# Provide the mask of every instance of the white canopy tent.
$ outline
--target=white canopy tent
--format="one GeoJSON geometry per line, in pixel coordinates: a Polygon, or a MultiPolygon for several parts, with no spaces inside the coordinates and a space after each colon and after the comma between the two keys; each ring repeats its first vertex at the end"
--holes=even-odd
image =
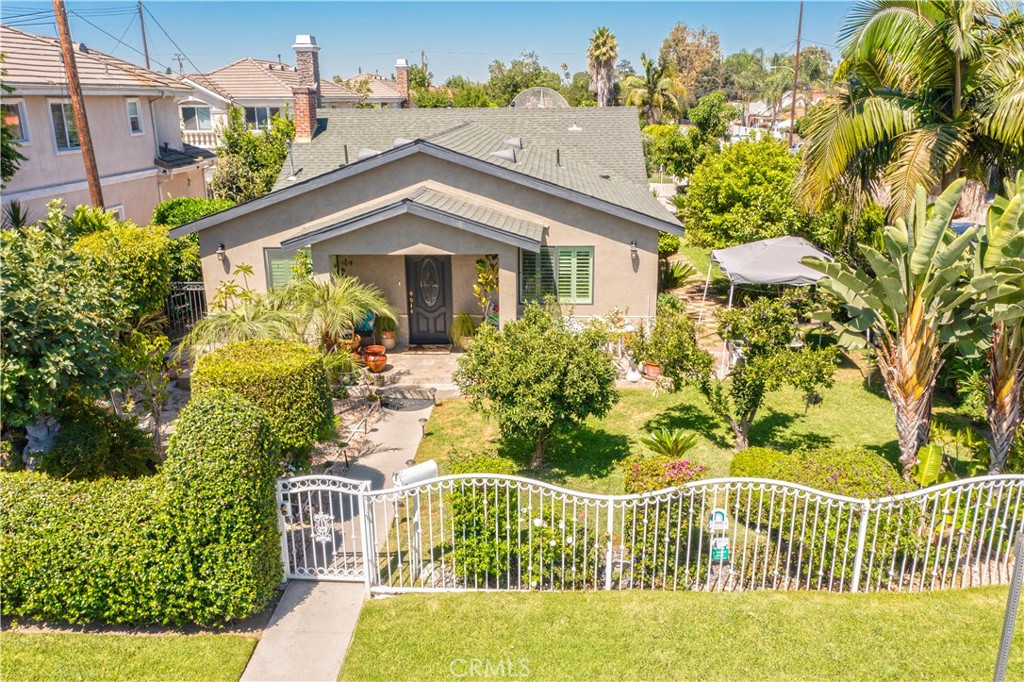
{"type": "MultiPolygon", "coordinates": [[[[801,237],[786,236],[748,243],[730,248],[713,250],[705,282],[697,325],[699,330],[703,317],[703,312],[713,267],[716,263],[730,280],[727,308],[731,309],[736,285],[766,285],[809,286],[817,283],[823,275],[801,263],[802,258],[811,257],[832,260],[831,256],[801,237]]],[[[726,349],[723,343],[722,363],[724,368],[726,349]]]]}

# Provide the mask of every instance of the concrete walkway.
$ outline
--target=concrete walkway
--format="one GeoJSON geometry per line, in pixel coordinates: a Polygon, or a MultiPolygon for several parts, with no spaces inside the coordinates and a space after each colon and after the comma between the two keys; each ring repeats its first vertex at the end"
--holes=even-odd
{"type": "MultiPolygon", "coordinates": [[[[321,582],[292,580],[288,585],[241,678],[243,682],[298,681],[333,681],[337,678],[352,638],[365,595],[363,582],[321,582]]],[[[432,401],[396,400],[397,409],[387,409],[371,429],[367,439],[371,443],[368,452],[355,459],[345,477],[370,482],[373,489],[391,487],[392,474],[407,467],[413,459],[422,435],[422,421],[430,416],[432,401]]],[[[379,523],[387,524],[387,519],[380,519],[379,523]]]]}

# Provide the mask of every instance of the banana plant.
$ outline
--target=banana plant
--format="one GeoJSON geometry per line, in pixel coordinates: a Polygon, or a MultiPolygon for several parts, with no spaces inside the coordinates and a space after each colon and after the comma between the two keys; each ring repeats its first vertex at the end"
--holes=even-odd
{"type": "Polygon", "coordinates": [[[955,476],[949,471],[943,471],[944,452],[939,445],[926,445],[919,450],[918,460],[913,469],[913,480],[921,487],[925,487],[939,483],[955,480],[955,476]]]}
{"type": "Polygon", "coordinates": [[[826,312],[816,316],[836,329],[840,344],[850,348],[865,348],[869,333],[886,390],[894,409],[900,452],[900,462],[905,476],[910,477],[921,447],[928,443],[935,386],[945,352],[954,344],[963,343],[983,332],[962,314],[971,308],[971,299],[962,295],[973,252],[971,246],[978,232],[975,226],[958,235],[949,227],[952,214],[960,199],[965,181],[960,178],[943,191],[933,206],[928,206],[925,186],[916,186],[915,200],[907,216],[884,228],[884,253],[866,244],[858,245],[870,270],[843,263],[805,257],[803,264],[823,274],[818,286],[838,300],[849,315],[848,321],[835,320],[826,312]]]}
{"type": "Polygon", "coordinates": [[[989,445],[991,474],[1002,471],[1024,418],[1024,303],[1024,173],[1018,172],[1016,179],[1004,181],[1005,195],[997,196],[988,212],[974,260],[974,272],[969,289],[973,296],[976,315],[989,317],[991,331],[977,351],[985,353],[989,368],[988,377],[987,417],[990,433],[989,445]]]}

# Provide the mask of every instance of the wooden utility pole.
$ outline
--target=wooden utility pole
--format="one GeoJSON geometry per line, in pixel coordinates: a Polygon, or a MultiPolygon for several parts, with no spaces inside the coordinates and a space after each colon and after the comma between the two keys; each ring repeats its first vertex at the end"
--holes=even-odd
{"type": "Polygon", "coordinates": [[[147,69],[151,69],[150,58],[148,48],[148,44],[144,18],[143,6],[141,0],[137,3],[137,8],[141,29],[142,43],[145,61],[145,65],[147,69]]]}
{"type": "Polygon", "coordinates": [[[800,48],[802,25],[802,18],[804,2],[801,0],[799,8],[798,26],[796,40],[796,52],[795,57],[793,86],[791,94],[791,116],[788,141],[789,145],[793,145],[795,130],[795,120],[797,97],[798,78],[800,59],[800,48]]]}
{"type": "Polygon", "coordinates": [[[104,204],[99,176],[77,69],[64,0],[53,0],[56,20],[71,101],[90,194],[90,200],[94,207],[103,208],[104,204]]]}

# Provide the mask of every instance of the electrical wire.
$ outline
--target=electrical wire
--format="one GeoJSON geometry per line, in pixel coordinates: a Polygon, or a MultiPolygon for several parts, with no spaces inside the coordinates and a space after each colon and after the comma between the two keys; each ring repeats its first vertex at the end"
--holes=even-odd
{"type": "Polygon", "coordinates": [[[202,72],[184,50],[179,46],[145,4],[140,3],[143,9],[172,44],[177,49],[179,54],[183,55],[188,62],[197,74],[202,72]]]}
{"type": "MultiPolygon", "coordinates": [[[[77,14],[77,11],[70,12],[94,28],[108,36],[118,41],[117,37],[96,24],[77,14]]],[[[131,50],[140,56],[145,56],[143,52],[124,42],[125,47],[131,50]]],[[[165,64],[153,58],[151,53],[150,61],[165,69],[171,68],[165,64]]]]}
{"type": "Polygon", "coordinates": [[[114,46],[110,51],[109,54],[113,55],[117,48],[122,45],[125,37],[134,24],[137,15],[133,13],[128,25],[122,33],[116,44],[114,46]]]}

